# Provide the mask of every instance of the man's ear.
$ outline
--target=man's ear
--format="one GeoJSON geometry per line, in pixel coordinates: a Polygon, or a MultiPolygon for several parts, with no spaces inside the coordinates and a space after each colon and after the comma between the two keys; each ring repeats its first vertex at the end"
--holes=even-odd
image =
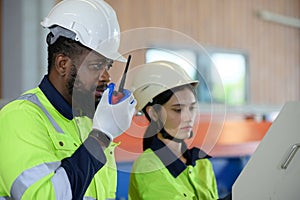
{"type": "Polygon", "coordinates": [[[146,111],[151,119],[152,120],[156,122],[157,120],[158,122],[158,114],[156,110],[155,110],[153,106],[147,106],[146,109],[146,111]]]}
{"type": "Polygon", "coordinates": [[[69,57],[62,54],[58,54],[55,59],[55,68],[58,74],[64,77],[65,76],[67,72],[68,64],[70,64],[70,59],[69,57]]]}

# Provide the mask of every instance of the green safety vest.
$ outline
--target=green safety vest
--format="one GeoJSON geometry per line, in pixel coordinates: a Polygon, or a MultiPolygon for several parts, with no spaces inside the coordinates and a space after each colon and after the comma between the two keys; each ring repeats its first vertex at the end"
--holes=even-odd
{"type": "Polygon", "coordinates": [[[143,200],[164,199],[181,200],[185,199],[202,200],[207,200],[218,199],[218,194],[216,181],[212,166],[208,159],[198,159],[195,166],[188,165],[187,168],[176,177],[171,174],[156,154],[148,147],[138,159],[134,162],[130,177],[129,194],[129,199],[136,200],[145,199],[143,200]]]}
{"type": "MultiPolygon", "coordinates": [[[[55,188],[68,184],[58,182],[52,179],[55,173],[60,173],[55,171],[60,166],[61,160],[72,155],[87,137],[91,130],[92,124],[92,120],[86,117],[79,117],[68,120],[56,110],[39,88],[35,88],[27,92],[20,98],[11,102],[2,109],[0,113],[0,161],[0,199],[8,199],[13,194],[15,199],[57,199],[55,192],[55,188]]],[[[84,199],[114,199],[116,194],[117,176],[116,165],[114,155],[114,149],[118,144],[112,142],[104,151],[107,161],[105,165],[96,173],[87,190],[84,199]]]]}

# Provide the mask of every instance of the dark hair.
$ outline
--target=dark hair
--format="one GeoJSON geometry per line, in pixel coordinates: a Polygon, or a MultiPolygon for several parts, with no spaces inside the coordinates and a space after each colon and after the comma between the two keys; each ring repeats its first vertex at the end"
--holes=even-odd
{"type": "MultiPolygon", "coordinates": [[[[61,36],[52,44],[49,44],[48,47],[48,73],[50,73],[52,66],[54,66],[56,56],[59,54],[62,54],[69,57],[74,61],[83,53],[85,53],[83,52],[90,49],[86,47],[81,44],[81,43],[71,39],[61,36]]],[[[49,33],[47,37],[51,37],[51,34],[53,33],[49,33]]]]}
{"type": "Polygon", "coordinates": [[[168,102],[175,92],[188,88],[192,91],[195,96],[196,94],[194,88],[191,84],[187,84],[185,85],[179,86],[165,91],[159,94],[153,98],[152,102],[149,102],[142,110],[146,117],[149,121],[150,123],[145,132],[143,140],[143,149],[144,151],[151,146],[153,139],[157,134],[163,127],[161,126],[163,126],[159,120],[156,122],[152,120],[151,119],[146,110],[147,106],[153,106],[153,107],[156,112],[160,112],[161,106],[155,106],[158,105],[163,105],[168,102]]]}

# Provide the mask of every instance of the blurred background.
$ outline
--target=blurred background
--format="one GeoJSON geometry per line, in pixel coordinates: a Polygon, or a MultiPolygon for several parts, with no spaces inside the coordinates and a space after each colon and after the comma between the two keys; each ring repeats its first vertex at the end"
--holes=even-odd
{"type": "MultiPolygon", "coordinates": [[[[300,101],[300,0],[184,0],[106,0],[116,11],[122,32],[149,27],[157,27],[162,34],[166,30],[171,30],[201,45],[202,49],[196,48],[188,42],[171,37],[166,41],[160,40],[147,44],[147,48],[138,49],[124,54],[133,54],[131,66],[135,67],[142,63],[160,59],[172,60],[183,64],[190,75],[201,83],[198,89],[198,96],[200,111],[195,130],[195,138],[188,144],[196,146],[202,146],[209,129],[214,122],[218,123],[216,143],[208,153],[214,156],[212,160],[218,183],[220,197],[225,196],[231,189],[233,183],[259,144],[284,104],[289,101],[300,101]],[[223,108],[215,112],[211,112],[213,103],[223,108]],[[212,115],[221,115],[221,119],[211,121],[212,115]]],[[[47,33],[40,25],[40,21],[46,16],[53,5],[60,1],[48,0],[0,0],[1,11],[0,50],[0,102],[1,106],[28,89],[36,86],[46,72],[47,64],[45,37],[47,33]]],[[[130,133],[143,130],[144,119],[140,116],[135,116],[134,122],[127,134],[123,134],[117,141],[124,141],[115,152],[119,168],[118,199],[127,199],[127,186],[132,163],[141,151],[141,138],[133,137],[130,133]]],[[[123,71],[123,67],[118,67],[121,63],[116,63],[116,67],[111,68],[112,80],[117,83],[123,71]]],[[[136,41],[127,39],[125,34],[125,41],[121,40],[121,45],[127,46],[136,41]]],[[[152,41],[145,36],[145,40],[152,41]]]]}

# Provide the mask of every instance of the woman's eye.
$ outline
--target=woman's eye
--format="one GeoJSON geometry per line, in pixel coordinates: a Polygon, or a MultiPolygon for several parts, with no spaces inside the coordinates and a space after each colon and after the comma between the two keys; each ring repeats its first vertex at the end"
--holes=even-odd
{"type": "Polygon", "coordinates": [[[181,109],[173,109],[174,112],[179,113],[181,112],[181,109]]]}
{"type": "Polygon", "coordinates": [[[190,111],[195,111],[197,108],[197,106],[191,106],[190,109],[190,111]]]}

